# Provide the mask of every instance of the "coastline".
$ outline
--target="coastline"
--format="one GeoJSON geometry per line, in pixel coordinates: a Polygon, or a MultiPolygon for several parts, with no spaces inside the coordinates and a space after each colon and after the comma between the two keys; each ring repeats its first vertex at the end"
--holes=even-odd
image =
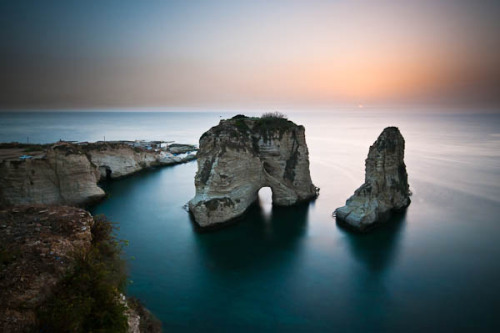
{"type": "Polygon", "coordinates": [[[88,143],[60,142],[50,145],[28,145],[15,143],[5,144],[0,144],[0,207],[36,204],[85,206],[99,201],[106,196],[99,183],[108,179],[117,179],[135,174],[140,171],[154,167],[168,166],[187,162],[196,159],[197,148],[193,145],[173,144],[162,147],[162,142],[133,142],[121,141],[119,142],[102,142],[88,143]]]}
{"type": "Polygon", "coordinates": [[[103,182],[125,178],[152,168],[185,163],[196,159],[196,146],[177,144],[162,146],[162,142],[122,142],[89,143],[61,142],[50,145],[0,143],[0,215],[2,219],[0,226],[0,285],[5,293],[2,297],[0,328],[11,331],[21,331],[42,328],[67,330],[75,325],[84,325],[92,316],[86,307],[78,308],[80,301],[73,302],[74,297],[81,297],[81,301],[92,299],[106,308],[113,304],[109,314],[112,322],[98,322],[96,328],[107,327],[114,330],[133,332],[161,332],[161,324],[138,299],[129,299],[124,295],[127,278],[124,261],[120,257],[122,250],[121,242],[112,235],[114,228],[104,217],[92,216],[88,211],[77,207],[87,207],[106,199],[106,193],[98,186],[103,182]],[[111,270],[104,275],[111,275],[99,284],[109,285],[110,292],[106,299],[92,292],[94,280],[102,279],[99,269],[109,265],[111,270]],[[90,285],[88,289],[78,290],[80,283],[74,284],[69,281],[80,281],[85,275],[77,272],[84,267],[89,267],[89,279],[82,282],[90,285]],[[78,306],[71,316],[65,313],[68,307],[78,306]],[[92,253],[99,254],[90,262],[83,258],[95,257],[92,253]]]}

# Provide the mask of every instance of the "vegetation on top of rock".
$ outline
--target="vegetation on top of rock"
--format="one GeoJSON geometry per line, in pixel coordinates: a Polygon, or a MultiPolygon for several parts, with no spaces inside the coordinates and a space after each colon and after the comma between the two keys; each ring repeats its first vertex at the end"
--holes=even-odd
{"type": "Polygon", "coordinates": [[[287,119],[287,116],[284,114],[280,112],[276,111],[272,112],[267,112],[263,114],[262,114],[261,118],[274,118],[283,119],[287,119]]]}
{"type": "Polygon", "coordinates": [[[248,137],[249,134],[259,134],[266,142],[271,138],[277,136],[281,139],[284,133],[298,126],[287,118],[287,116],[279,112],[269,112],[264,114],[260,117],[249,117],[242,114],[239,114],[227,120],[222,120],[218,125],[213,127],[208,131],[202,134],[200,140],[206,138],[209,134],[213,134],[217,137],[225,132],[232,138],[248,137]]]}
{"type": "Polygon", "coordinates": [[[53,332],[82,332],[99,331],[126,332],[128,327],[127,319],[125,312],[127,308],[120,300],[120,294],[124,291],[127,276],[124,261],[120,256],[123,244],[117,240],[113,233],[113,224],[103,216],[95,217],[95,222],[91,229],[92,235],[92,242],[89,250],[74,253],[74,262],[71,269],[55,288],[55,292],[38,310],[39,326],[42,331],[53,332]]]}
{"type": "Polygon", "coordinates": [[[242,114],[239,114],[235,116],[230,119],[246,119],[250,118],[242,114]]]}
{"type": "Polygon", "coordinates": [[[286,118],[287,117],[277,112],[275,113],[264,114],[261,118],[256,119],[254,130],[260,133],[263,137],[264,141],[268,141],[268,140],[274,133],[278,133],[280,140],[284,133],[297,126],[296,124],[286,118]]]}
{"type": "MultiPolygon", "coordinates": [[[[250,130],[249,126],[248,125],[245,121],[244,119],[248,119],[246,118],[236,118],[236,119],[234,124],[240,132],[244,132],[245,133],[250,130]]],[[[231,118],[234,119],[235,119],[235,118],[231,118]]]]}

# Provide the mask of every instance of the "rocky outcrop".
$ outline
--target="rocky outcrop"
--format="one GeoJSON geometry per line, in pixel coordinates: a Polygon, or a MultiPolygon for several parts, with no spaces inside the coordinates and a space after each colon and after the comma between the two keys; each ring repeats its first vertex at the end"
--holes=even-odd
{"type": "Polygon", "coordinates": [[[71,267],[73,254],[80,251],[86,251],[90,248],[92,239],[91,228],[94,222],[93,217],[87,212],[81,209],[69,207],[50,207],[37,206],[33,207],[21,207],[0,211],[0,300],[0,332],[18,332],[33,331],[37,323],[37,310],[51,295],[58,282],[71,267]]]}
{"type": "Polygon", "coordinates": [[[393,211],[401,210],[410,204],[410,194],[404,157],[405,141],[397,127],[386,127],[375,142],[370,148],[365,164],[365,181],[347,201],[345,206],[336,209],[334,213],[338,221],[360,231],[366,231],[380,222],[386,221],[393,211]]]}
{"type": "Polygon", "coordinates": [[[312,183],[309,170],[308,150],[305,139],[305,128],[285,119],[272,117],[262,118],[251,118],[240,115],[228,120],[224,120],[201,136],[198,155],[198,169],[195,179],[196,195],[189,203],[189,209],[198,225],[202,227],[210,227],[230,220],[242,215],[249,206],[257,199],[258,191],[263,187],[271,187],[273,204],[285,206],[313,198],[317,195],[317,189],[312,183]]]}
{"type": "MultiPolygon", "coordinates": [[[[0,206],[40,204],[84,205],[100,199],[105,196],[104,191],[97,185],[99,181],[107,178],[112,179],[130,175],[149,167],[171,165],[186,162],[196,158],[194,154],[175,154],[167,150],[154,151],[135,147],[121,143],[99,143],[81,144],[59,143],[45,148],[36,155],[29,159],[7,158],[0,162],[0,206]]],[[[192,147],[191,151],[196,149],[192,147]]]]}
{"type": "MultiPolygon", "coordinates": [[[[111,234],[112,230],[111,223],[101,217],[94,218],[89,212],[79,208],[63,206],[45,206],[37,205],[13,207],[0,211],[0,332],[81,331],[82,320],[96,320],[87,312],[82,310],[82,300],[97,307],[97,311],[102,312],[101,306],[111,307],[110,301],[116,301],[115,305],[122,304],[128,324],[128,332],[161,332],[161,324],[135,299],[128,299],[116,289],[126,275],[120,276],[115,271],[121,265],[119,247],[111,234]],[[59,305],[71,306],[67,311],[74,312],[74,316],[63,319],[71,324],[72,330],[49,329],[45,326],[49,317],[49,323],[59,317],[52,313],[54,304],[59,311],[59,305]],[[113,293],[107,298],[96,298],[89,286],[94,284],[103,290],[113,293]],[[116,280],[110,281],[111,272],[116,280]]],[[[107,328],[101,328],[105,331],[117,331],[107,328]]]]}
{"type": "Polygon", "coordinates": [[[197,157],[193,154],[187,154],[196,150],[193,146],[183,145],[178,145],[174,147],[175,152],[169,151],[153,151],[130,147],[129,145],[116,143],[102,143],[98,145],[94,144],[83,148],[92,163],[98,167],[101,179],[107,178],[114,179],[130,175],[146,168],[158,166],[164,166],[182,163],[193,160],[197,157]],[[178,148],[178,146],[182,147],[185,149],[178,148]]]}

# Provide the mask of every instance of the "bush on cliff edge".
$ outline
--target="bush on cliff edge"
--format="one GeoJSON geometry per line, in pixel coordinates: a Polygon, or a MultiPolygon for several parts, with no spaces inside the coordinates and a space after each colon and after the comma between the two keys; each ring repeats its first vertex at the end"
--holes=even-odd
{"type": "Polygon", "coordinates": [[[84,252],[75,253],[73,267],[55,288],[56,291],[39,310],[39,324],[41,332],[89,332],[93,331],[126,332],[128,327],[126,314],[126,306],[118,300],[126,285],[127,276],[124,261],[120,256],[122,249],[122,243],[116,239],[113,233],[113,224],[103,216],[97,216],[92,229],[92,241],[90,249],[84,252]]]}

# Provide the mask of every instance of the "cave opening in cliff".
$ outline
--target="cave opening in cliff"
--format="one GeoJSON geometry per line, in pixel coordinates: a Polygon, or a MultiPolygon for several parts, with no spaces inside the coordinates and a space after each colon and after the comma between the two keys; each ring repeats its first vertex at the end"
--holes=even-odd
{"type": "Polygon", "coordinates": [[[104,165],[99,167],[101,174],[101,179],[103,179],[110,180],[111,178],[112,171],[110,167],[104,165]]]}

